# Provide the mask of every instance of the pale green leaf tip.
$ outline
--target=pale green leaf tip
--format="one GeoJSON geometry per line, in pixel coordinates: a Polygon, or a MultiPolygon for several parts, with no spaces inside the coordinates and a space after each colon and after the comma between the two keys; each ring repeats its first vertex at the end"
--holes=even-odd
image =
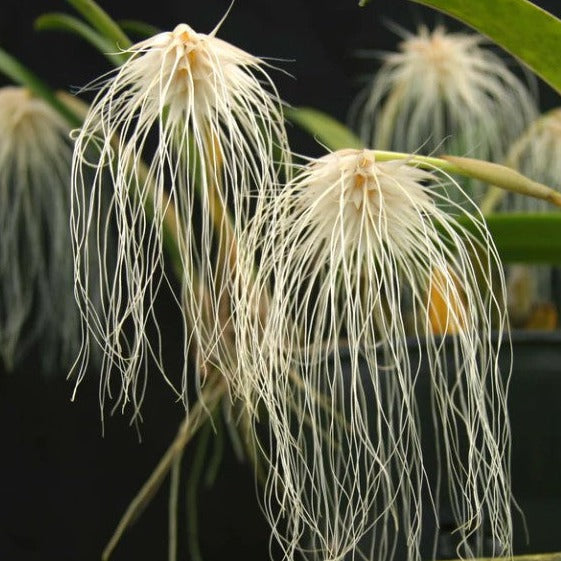
{"type": "Polygon", "coordinates": [[[359,0],[359,7],[364,7],[371,2],[369,1],[371,0],[359,0]]]}

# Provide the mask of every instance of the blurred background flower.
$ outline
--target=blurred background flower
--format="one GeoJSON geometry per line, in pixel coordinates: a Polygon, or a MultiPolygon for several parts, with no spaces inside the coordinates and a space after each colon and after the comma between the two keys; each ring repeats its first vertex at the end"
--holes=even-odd
{"type": "Polygon", "coordinates": [[[40,343],[42,368],[52,369],[59,358],[62,365],[70,366],[75,357],[80,337],[77,309],[73,294],[73,269],[69,226],[70,196],[69,189],[72,152],[68,125],[51,107],[23,88],[5,87],[0,90],[0,353],[7,368],[13,368],[18,359],[31,350],[34,343],[40,343]]]}
{"type": "MultiPolygon", "coordinates": [[[[99,425],[93,420],[98,412],[98,388],[95,376],[85,377],[78,403],[68,403],[69,386],[60,379],[49,386],[34,375],[42,355],[27,353],[24,365],[16,371],[26,376],[0,376],[0,418],[6,453],[1,465],[0,557],[31,559],[60,558],[96,560],[124,508],[162,455],[183,415],[183,408],[162,407],[169,402],[171,390],[158,375],[149,376],[149,390],[143,408],[142,446],[121,417],[106,419],[105,439],[101,441],[99,425]]],[[[402,22],[409,20],[409,29],[420,21],[432,23],[435,14],[406,2],[376,0],[360,11],[353,0],[285,0],[281,10],[277,0],[246,0],[236,3],[220,35],[252,53],[277,57],[289,62],[276,62],[296,78],[280,75],[275,78],[283,99],[295,105],[314,105],[343,120],[356,89],[356,75],[371,69],[371,63],[356,59],[355,53],[358,48],[394,49],[396,37],[381,22],[383,17],[402,22]]],[[[514,446],[524,470],[515,472],[515,491],[525,506],[535,507],[528,518],[533,546],[543,550],[559,550],[557,505],[561,492],[556,479],[543,477],[544,468],[558,465],[559,443],[554,429],[558,423],[556,390],[540,380],[542,392],[522,390],[523,397],[511,402],[519,434],[532,434],[514,446]]],[[[252,474],[226,443],[222,460],[223,474],[212,489],[201,487],[199,496],[201,549],[206,560],[218,559],[242,550],[247,558],[263,559],[269,557],[269,531],[256,504],[252,474]]],[[[34,34],[31,41],[31,21],[46,9],[44,0],[4,0],[0,22],[1,43],[49,80],[54,87],[82,86],[108,70],[106,60],[79,39],[60,34],[34,34]]],[[[189,21],[195,29],[212,29],[228,8],[230,0],[217,0],[193,7],[171,0],[131,4],[129,0],[114,0],[107,6],[117,19],[138,18],[168,30],[181,21],[189,21]]],[[[168,506],[164,493],[157,495],[114,554],[113,559],[162,558],[167,550],[166,517],[168,506]]],[[[161,321],[163,350],[169,358],[169,366],[179,372],[183,366],[182,327],[175,302],[163,292],[155,304],[161,321]]],[[[324,154],[324,149],[293,128],[290,132],[299,153],[324,154]]],[[[557,0],[544,0],[536,3],[559,13],[557,0]]],[[[212,467],[220,463],[220,445],[212,453],[212,467]]],[[[541,87],[543,107],[550,103],[551,93],[541,87]]],[[[521,530],[517,551],[529,551],[521,530]]],[[[185,461],[190,467],[194,457],[189,451],[185,461]]],[[[448,30],[460,27],[446,20],[448,30]]],[[[187,549],[184,541],[179,546],[182,553],[187,549]]]]}
{"type": "MultiPolygon", "coordinates": [[[[559,326],[559,306],[561,302],[561,278],[559,268],[546,265],[532,265],[517,264],[507,267],[509,312],[513,326],[520,328],[539,330],[552,330],[559,326]]],[[[506,164],[533,179],[549,185],[557,189],[561,189],[561,109],[555,108],[535,118],[511,146],[505,158],[506,164]]],[[[495,209],[499,212],[510,213],[539,214],[556,210],[540,201],[525,197],[515,197],[496,188],[491,188],[485,198],[482,207],[486,210],[495,209]]]]}
{"type": "Polygon", "coordinates": [[[358,95],[351,113],[351,118],[363,141],[369,146],[379,149],[389,149],[406,152],[445,153],[491,160],[497,162],[502,161],[510,145],[521,133],[537,113],[536,102],[527,85],[511,71],[505,55],[497,54],[482,36],[475,33],[448,31],[442,24],[431,30],[425,25],[418,26],[416,34],[394,24],[393,28],[401,38],[397,51],[378,54],[381,66],[371,79],[370,84],[358,95]]]}
{"type": "Polygon", "coordinates": [[[246,388],[239,393],[250,398],[249,409],[263,408],[274,442],[260,446],[272,466],[266,487],[265,510],[287,559],[300,555],[306,558],[341,559],[351,553],[374,559],[392,558],[392,544],[399,543],[405,559],[421,557],[421,537],[431,540],[420,520],[441,517],[441,500],[452,507],[451,523],[458,542],[457,555],[509,554],[512,542],[510,474],[507,459],[510,439],[506,411],[506,393],[498,363],[502,338],[507,329],[504,280],[497,252],[474,205],[458,185],[445,175],[417,168],[402,160],[378,161],[372,150],[341,150],[307,163],[252,223],[247,239],[241,240],[239,249],[259,256],[252,294],[241,290],[236,309],[241,328],[237,338],[246,388]],[[422,361],[429,365],[425,372],[435,413],[427,425],[419,421],[424,404],[417,398],[416,387],[422,361]],[[437,442],[442,464],[435,473],[423,473],[430,452],[422,446],[421,435],[428,431],[437,442]],[[265,316],[252,318],[255,299],[266,302],[265,316]],[[445,303],[437,312],[435,294],[445,303]],[[446,346],[441,336],[456,334],[446,346]],[[427,494],[435,498],[433,504],[422,503],[427,494]],[[484,533],[495,546],[487,551],[484,533]],[[451,200],[465,197],[462,206],[451,200]]]}

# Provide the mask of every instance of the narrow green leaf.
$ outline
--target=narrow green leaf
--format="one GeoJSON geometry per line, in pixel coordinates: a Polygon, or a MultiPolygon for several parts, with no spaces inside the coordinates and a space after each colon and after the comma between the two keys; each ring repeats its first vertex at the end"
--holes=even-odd
{"type": "Polygon", "coordinates": [[[95,47],[99,51],[113,64],[117,67],[125,61],[127,57],[122,54],[116,52],[116,48],[114,43],[108,40],[94,29],[79,19],[62,13],[49,13],[41,16],[35,20],[35,28],[38,30],[52,30],[68,32],[79,36],[95,47]]]}
{"type": "Polygon", "coordinates": [[[66,119],[71,126],[79,126],[83,123],[80,118],[64,103],[58,98],[49,86],[12,56],[0,48],[0,72],[16,83],[29,89],[35,95],[43,99],[57,111],[62,117],[66,119]]]}
{"type": "Polygon", "coordinates": [[[521,262],[532,264],[561,264],[561,212],[540,214],[518,214],[510,213],[492,214],[485,217],[486,222],[494,240],[502,260],[506,263],[521,262]]]}
{"type": "Polygon", "coordinates": [[[364,7],[371,2],[369,1],[371,0],[359,0],[359,7],[364,7]]]}
{"type": "Polygon", "coordinates": [[[91,24],[99,33],[114,44],[118,49],[126,49],[133,45],[131,41],[116,22],[93,0],[66,0],[71,6],[83,16],[85,20],[91,24]]]}
{"type": "Polygon", "coordinates": [[[161,29],[148,23],[142,21],[136,20],[120,20],[118,23],[123,30],[128,33],[132,35],[143,39],[151,37],[159,33],[161,33],[161,29]]]}
{"type": "Polygon", "coordinates": [[[561,66],[559,62],[559,52],[561,48],[561,20],[527,0],[411,0],[439,10],[462,21],[488,37],[525,63],[528,67],[561,94],[561,66]]]}
{"type": "Polygon", "coordinates": [[[288,119],[305,130],[330,149],[335,150],[349,148],[360,149],[365,147],[364,143],[347,127],[332,117],[316,109],[305,107],[298,108],[285,108],[285,114],[288,119]]]}

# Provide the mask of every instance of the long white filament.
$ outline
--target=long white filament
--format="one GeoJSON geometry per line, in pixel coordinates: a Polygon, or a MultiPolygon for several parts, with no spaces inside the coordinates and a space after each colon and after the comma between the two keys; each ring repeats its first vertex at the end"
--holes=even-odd
{"type": "MultiPolygon", "coordinates": [[[[261,60],[215,37],[216,30],[209,35],[197,33],[183,23],[172,32],[162,33],[129,48],[130,59],[103,82],[76,140],[74,156],[72,222],[75,256],[76,293],[85,327],[101,347],[104,359],[100,391],[102,403],[118,385],[117,406],[131,403],[136,417],[143,397],[147,362],[152,359],[165,372],[160,350],[164,330],[154,311],[154,302],[166,277],[163,268],[164,227],[177,231],[177,255],[182,283],[178,304],[182,314],[186,357],[190,349],[196,354],[200,383],[209,364],[221,367],[232,352],[221,335],[228,326],[227,285],[231,276],[232,234],[238,234],[249,213],[251,197],[258,198],[264,189],[275,189],[280,163],[274,160],[275,149],[285,158],[287,149],[280,102],[261,60]],[[90,288],[96,277],[101,287],[101,306],[93,306],[90,288]],[[116,250],[112,250],[106,236],[113,229],[116,233],[116,250]],[[97,271],[90,268],[92,254],[103,264],[97,271]],[[233,212],[233,223],[222,210],[227,207],[233,212]],[[104,198],[109,201],[109,212],[101,211],[104,198]],[[117,385],[111,380],[115,373],[119,379],[117,385]]],[[[77,365],[78,383],[86,370],[91,342],[85,337],[77,365]]],[[[181,383],[168,379],[187,405],[187,359],[181,383]]]]}
{"type": "Polygon", "coordinates": [[[79,332],[78,313],[72,297],[72,264],[70,235],[68,225],[71,152],[67,124],[42,100],[34,97],[25,88],[5,87],[0,90],[0,356],[9,369],[33,342],[41,341],[43,363],[50,368],[56,359],[67,364],[72,360],[78,346],[79,332]]]}
{"type": "Polygon", "coordinates": [[[373,152],[348,150],[332,153],[305,166],[244,233],[239,269],[248,270],[255,255],[260,263],[251,283],[241,286],[236,299],[239,370],[235,388],[254,413],[257,439],[270,465],[264,507],[287,560],[299,553],[310,559],[340,560],[348,554],[366,559],[391,559],[398,547],[405,547],[407,560],[419,559],[423,517],[437,516],[444,498],[450,503],[458,535],[458,556],[481,554],[481,537],[487,530],[494,540],[493,554],[509,554],[512,540],[508,457],[509,439],[504,380],[498,366],[498,353],[506,328],[504,283],[496,250],[473,205],[469,213],[450,201],[446,188],[461,189],[452,180],[396,161],[377,163],[373,152]],[[417,390],[420,375],[430,377],[433,422],[421,427],[417,390]],[[426,448],[420,437],[428,433],[442,461],[442,474],[428,473],[425,464],[426,448]],[[436,295],[447,304],[444,310],[435,310],[436,295]],[[264,436],[259,421],[266,421],[270,432],[264,436]],[[471,234],[458,220],[469,220],[471,234]]]}

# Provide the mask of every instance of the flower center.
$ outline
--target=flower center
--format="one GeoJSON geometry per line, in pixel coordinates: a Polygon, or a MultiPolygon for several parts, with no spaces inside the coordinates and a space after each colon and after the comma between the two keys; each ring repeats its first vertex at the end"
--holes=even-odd
{"type": "Polygon", "coordinates": [[[198,59],[196,53],[198,41],[194,38],[192,36],[190,32],[184,29],[179,35],[178,39],[180,43],[183,47],[183,51],[184,61],[185,66],[182,66],[180,70],[188,71],[190,67],[193,71],[197,64],[198,59]]]}
{"type": "Polygon", "coordinates": [[[448,65],[450,58],[450,45],[447,45],[447,41],[442,36],[433,35],[433,36],[418,43],[414,46],[414,50],[424,57],[429,65],[434,68],[440,73],[444,73],[448,71],[448,65]]]}
{"type": "Polygon", "coordinates": [[[178,61],[177,78],[185,80],[190,74],[193,80],[199,79],[208,73],[203,70],[204,65],[201,54],[202,41],[197,34],[185,24],[179,24],[173,32],[173,41],[176,46],[176,50],[178,61]]]}
{"type": "Polygon", "coordinates": [[[168,97],[172,106],[176,105],[177,109],[182,110],[191,100],[198,111],[213,101],[211,73],[212,75],[212,65],[209,58],[204,37],[198,34],[185,24],[179,24],[172,33],[171,42],[174,54],[171,62],[173,66],[173,73],[172,82],[168,97]]]}
{"type": "Polygon", "coordinates": [[[364,154],[359,161],[355,172],[349,194],[349,200],[358,211],[365,202],[369,203],[376,199],[378,187],[375,174],[372,168],[375,163],[368,157],[364,154]]]}

